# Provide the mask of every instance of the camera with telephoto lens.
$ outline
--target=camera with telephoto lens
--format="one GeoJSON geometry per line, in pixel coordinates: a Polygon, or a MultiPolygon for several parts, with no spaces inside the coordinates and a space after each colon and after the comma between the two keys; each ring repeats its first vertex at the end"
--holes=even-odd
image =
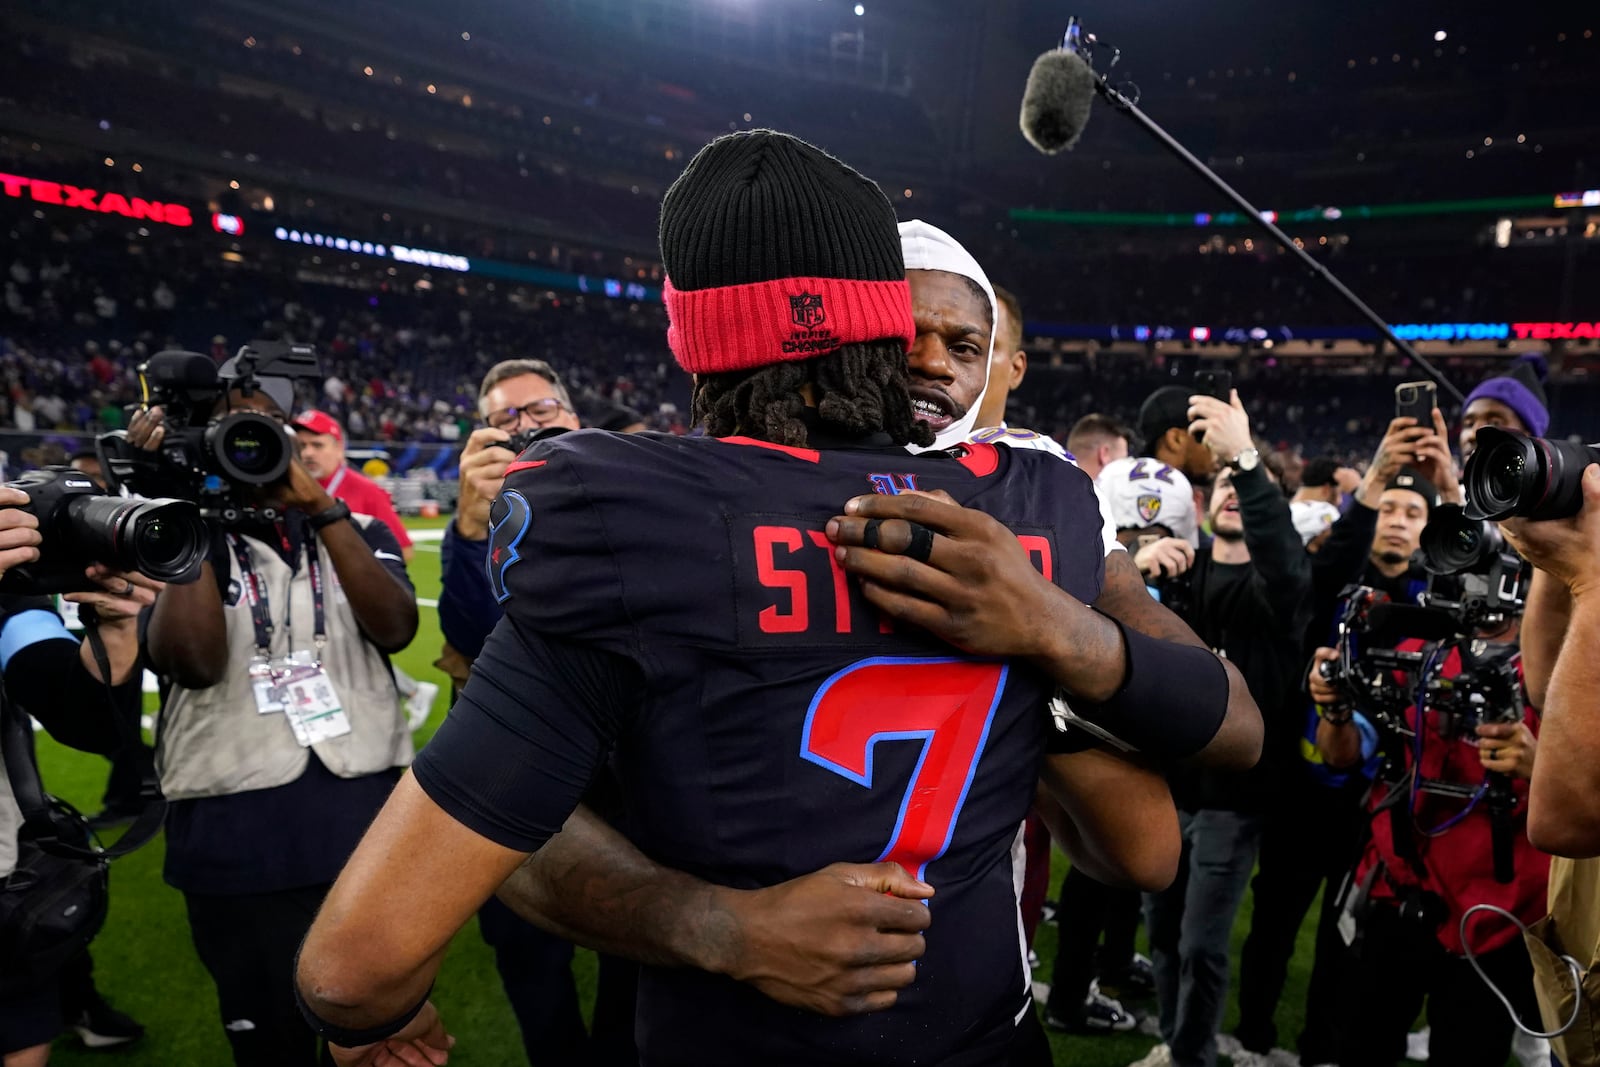
{"type": "Polygon", "coordinates": [[[271,416],[249,409],[216,413],[225,398],[235,390],[249,397],[261,389],[260,378],[322,379],[314,350],[310,345],[255,340],[241,348],[234,362],[236,375],[222,380],[211,356],[181,351],[161,351],[138,367],[145,405],[164,408],[166,435],[157,451],[131,445],[124,430],[102,436],[98,442],[104,467],[112,483],[142,494],[172,496],[195,501],[203,517],[231,526],[249,522],[272,522],[281,516],[277,507],[255,503],[252,491],[284,481],[294,458],[294,442],[283,424],[271,416]]]}
{"type": "Polygon", "coordinates": [[[99,589],[84,575],[88,564],[99,563],[119,571],[134,571],[163,582],[180,582],[194,578],[211,541],[195,503],[173,499],[143,499],[108,496],[83,473],[68,467],[47,467],[5,484],[28,494],[29,502],[23,509],[37,516],[41,538],[40,559],[8,569],[0,580],[0,594],[38,595],[99,589]]]}
{"type": "Polygon", "coordinates": [[[1581,479],[1588,464],[1600,462],[1600,447],[1533,437],[1503,429],[1485,428],[1477,432],[1475,448],[1465,467],[1462,478],[1467,497],[1466,517],[1497,522],[1514,517],[1542,520],[1564,518],[1577,514],[1582,506],[1581,479]]]}

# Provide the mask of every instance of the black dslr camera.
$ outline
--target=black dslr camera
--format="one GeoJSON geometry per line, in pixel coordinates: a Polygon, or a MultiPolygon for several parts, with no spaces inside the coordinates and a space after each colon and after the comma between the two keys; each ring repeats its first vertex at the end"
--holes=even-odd
{"type": "Polygon", "coordinates": [[[504,446],[519,457],[529,448],[537,442],[570,432],[566,427],[538,427],[523,430],[511,436],[504,446]]]}
{"type": "Polygon", "coordinates": [[[289,472],[295,445],[282,422],[254,410],[218,411],[228,393],[237,390],[249,397],[261,388],[260,378],[322,379],[314,349],[309,345],[255,340],[241,348],[235,360],[236,376],[223,381],[212,358],[192,352],[162,351],[138,367],[145,405],[164,408],[166,435],[158,451],[133,447],[122,430],[98,439],[104,467],[112,483],[139,493],[169,495],[196,502],[203,517],[231,526],[249,522],[271,522],[280,517],[277,508],[252,502],[249,491],[281,482],[289,472]]]}
{"type": "Polygon", "coordinates": [[[1588,464],[1600,462],[1600,447],[1531,437],[1504,429],[1486,428],[1478,431],[1476,448],[1465,467],[1462,477],[1467,496],[1466,516],[1474,520],[1500,521],[1514,517],[1542,520],[1562,518],[1577,514],[1582,504],[1581,478],[1588,464]]]}
{"type": "Polygon", "coordinates": [[[210,544],[208,534],[195,503],[171,499],[142,499],[107,496],[85,474],[68,467],[51,467],[31,472],[6,484],[29,494],[27,510],[38,518],[42,543],[38,561],[10,568],[0,580],[0,594],[39,595],[97,589],[83,574],[89,564],[98,562],[117,570],[136,571],[159,581],[178,582],[194,578],[210,544]]]}

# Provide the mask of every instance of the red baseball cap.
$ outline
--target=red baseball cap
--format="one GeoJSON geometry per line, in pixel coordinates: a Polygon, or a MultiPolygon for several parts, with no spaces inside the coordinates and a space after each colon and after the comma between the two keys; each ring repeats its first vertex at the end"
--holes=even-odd
{"type": "Polygon", "coordinates": [[[330,435],[340,441],[344,441],[344,433],[338,421],[326,413],[312,408],[304,412],[295,418],[293,425],[298,429],[302,429],[312,433],[330,435]]]}

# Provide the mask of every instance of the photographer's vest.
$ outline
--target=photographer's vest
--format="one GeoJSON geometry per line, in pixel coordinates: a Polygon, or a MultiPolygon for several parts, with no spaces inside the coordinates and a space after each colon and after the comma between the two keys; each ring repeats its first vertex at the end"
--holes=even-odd
{"type": "MultiPolygon", "coordinates": [[[[228,552],[229,579],[223,608],[229,657],[226,677],[217,685],[199,691],[173,686],[162,710],[156,759],[163,794],[173,800],[228,795],[285,785],[298,779],[307,769],[310,751],[298,743],[284,712],[258,713],[248,667],[256,653],[256,636],[237,554],[228,552]]],[[[338,777],[355,778],[409,764],[415,754],[388,659],[363,636],[324,546],[312,535],[305,546],[315,550],[325,584],[324,607],[327,641],[319,656],[351,725],[350,733],[311,746],[322,763],[338,777]]],[[[276,660],[296,650],[313,648],[315,604],[310,567],[303,564],[293,570],[274,549],[250,537],[240,537],[271,618],[271,657],[276,660]]],[[[357,515],[353,520],[363,527],[373,519],[357,515]]]]}
{"type": "Polygon", "coordinates": [[[18,856],[18,835],[23,823],[22,814],[14,798],[4,766],[0,764],[0,879],[9,876],[15,868],[18,856]]]}

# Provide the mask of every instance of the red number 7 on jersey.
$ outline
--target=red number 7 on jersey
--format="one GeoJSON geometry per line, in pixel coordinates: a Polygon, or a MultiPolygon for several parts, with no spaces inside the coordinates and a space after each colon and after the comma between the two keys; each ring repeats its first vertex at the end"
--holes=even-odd
{"type": "Polygon", "coordinates": [[[1008,674],[1008,665],[949,658],[876,658],[859,661],[825,681],[814,697],[805,722],[800,756],[869,789],[874,785],[874,746],[881,741],[922,740],[922,752],[902,801],[891,839],[877,860],[893,860],[920,880],[928,863],[942,855],[948,847],[980,760],[1008,674]]]}

